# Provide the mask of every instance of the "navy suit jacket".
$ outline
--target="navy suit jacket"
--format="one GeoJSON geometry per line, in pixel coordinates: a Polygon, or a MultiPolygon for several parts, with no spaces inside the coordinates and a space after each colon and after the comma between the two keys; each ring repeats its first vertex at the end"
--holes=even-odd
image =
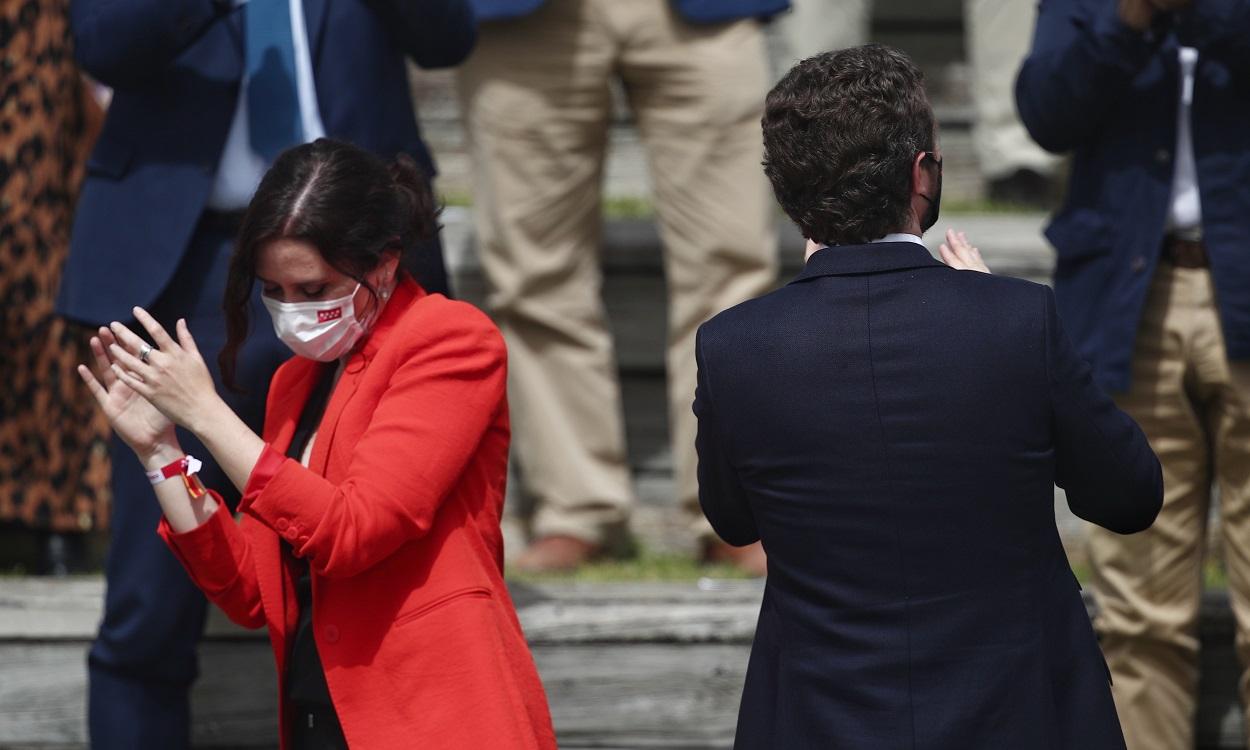
{"type": "Polygon", "coordinates": [[[1186,14],[1162,17],[1150,34],[1135,33],[1118,20],[1116,0],[1042,0],[1032,48],[1019,74],[1016,92],[1020,115],[1036,142],[1052,152],[1074,152],[1067,200],[1046,231],[1056,251],[1055,292],[1064,322],[1081,352],[1093,365],[1099,382],[1114,392],[1128,389],[1135,335],[1162,242],[1174,171],[1180,82],[1179,48],[1182,44],[1199,49],[1191,120],[1205,235],[1227,350],[1232,359],[1250,359],[1250,156],[1250,0],[1200,0],[1186,14]]]}
{"type": "MultiPolygon", "coordinates": [[[[694,23],[717,23],[752,17],[768,17],[787,10],[790,6],[789,0],[671,0],[674,7],[685,20],[694,23]]],[[[547,0],[471,0],[478,19],[482,21],[500,20],[525,16],[534,12],[544,4],[547,0]]]]}
{"type": "Polygon", "coordinates": [[[701,505],[719,536],[734,545],[761,540],[768,555],[768,578],[742,699],[736,748],[1099,750],[1124,747],[1101,653],[1055,526],[1053,486],[1063,485],[1074,513],[1120,534],[1150,526],[1162,503],[1161,468],[1139,428],[1098,388],[1063,332],[1047,286],[945,267],[919,245],[905,242],[821,249],[792,284],[713,317],[698,332],[697,440],[701,505]]]}
{"type": "MultiPolygon", "coordinates": [[[[60,313],[90,323],[129,319],[132,305],[147,305],[157,298],[177,269],[206,204],[233,117],[244,72],[244,8],[206,0],[75,0],[71,8],[76,55],[86,71],[116,90],[101,135],[89,159],[58,303],[60,313]]],[[[320,113],[327,135],[355,143],[387,158],[407,151],[433,175],[433,163],[417,129],[405,68],[405,54],[424,67],[454,66],[468,55],[477,36],[468,0],[303,0],[320,113]]]]}

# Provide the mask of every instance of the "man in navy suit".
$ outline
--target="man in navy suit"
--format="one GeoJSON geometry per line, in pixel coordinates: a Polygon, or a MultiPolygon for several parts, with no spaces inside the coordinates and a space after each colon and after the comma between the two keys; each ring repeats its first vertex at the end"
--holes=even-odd
{"type": "MultiPolygon", "coordinates": [[[[696,411],[701,503],[716,532],[733,545],[763,540],[769,573],[743,695],[736,746],[742,748],[1099,750],[1124,747],[1102,657],[1053,521],[1054,484],[1061,485],[1075,514],[1120,534],[1147,529],[1161,506],[1160,466],[1137,426],[1100,390],[1064,332],[1048,287],[947,266],[932,258],[919,238],[938,218],[942,163],[921,73],[904,54],[874,45],[819,55],[793,68],[768,96],[764,119],[765,169],[782,206],[813,244],[805,270],[789,286],[716,315],[699,330],[696,411]]],[[[954,235],[942,255],[958,268],[975,267],[979,257],[954,235]]]]}
{"type": "MultiPolygon", "coordinates": [[[[1166,750],[1193,747],[1199,673],[1198,621],[1215,488],[1219,487],[1218,517],[1241,662],[1250,665],[1250,358],[1250,0],[1046,0],[1041,3],[1032,51],[1019,72],[1017,98],[1023,121],[1040,146],[1074,155],[1068,196],[1045,233],[1057,251],[1055,289],[1059,310],[1079,351],[1092,363],[1096,380],[1116,395],[1117,404],[1141,424],[1162,462],[1167,492],[1160,518],[1149,532],[1127,540],[1095,529],[1090,533],[1091,588],[1099,605],[1097,627],[1114,679],[1114,696],[1133,750],[1166,750]]],[[[1242,678],[1243,705],[1250,709],[1250,680],[1242,678]]]]}
{"type": "MultiPolygon", "coordinates": [[[[58,304],[61,314],[95,325],[130,320],[133,305],[146,306],[167,326],[186,317],[211,364],[226,335],[221,310],[227,264],[241,215],[268,164],[282,149],[325,135],[351,141],[389,158],[406,151],[433,176],[433,164],[418,132],[406,77],[405,56],[428,68],[458,64],[470,51],[476,37],[472,14],[464,0],[128,0],[74,0],[72,20],[77,55],[85,70],[115,90],[106,123],[89,161],[58,304]]],[[[113,451],[114,502],[104,618],[89,657],[89,727],[93,748],[177,748],[189,745],[188,691],[197,671],[195,648],[204,623],[205,600],[154,532],[160,511],[143,470],[126,449],[113,451]]],[[[231,405],[258,430],[270,373],[290,353],[275,339],[258,302],[253,335],[241,354],[240,379],[247,389],[231,405]]],[[[433,292],[447,289],[439,246],[424,251],[414,275],[433,292]]],[[[184,434],[190,453],[204,460],[209,485],[230,487],[205,451],[184,434]]]]}

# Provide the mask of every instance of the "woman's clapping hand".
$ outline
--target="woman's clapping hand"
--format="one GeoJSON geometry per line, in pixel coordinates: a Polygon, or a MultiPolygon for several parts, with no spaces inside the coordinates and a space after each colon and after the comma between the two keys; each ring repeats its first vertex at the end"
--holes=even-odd
{"type": "Polygon", "coordinates": [[[119,379],[147,400],[173,422],[195,432],[215,409],[225,406],[218,395],[209,370],[184,320],[180,319],[176,325],[176,340],[144,309],[137,307],[133,311],[136,319],[148,333],[156,346],[152,347],[122,324],[115,322],[109,325],[116,342],[108,349],[113,362],[113,370],[119,379]]]}
{"type": "Polygon", "coordinates": [[[81,363],[77,370],[120,438],[143,460],[169,449],[176,453],[177,442],[174,433],[174,424],[145,398],[133,389],[117,375],[116,366],[108,351],[116,345],[116,339],[108,328],[101,327],[90,342],[96,371],[81,363]]]}

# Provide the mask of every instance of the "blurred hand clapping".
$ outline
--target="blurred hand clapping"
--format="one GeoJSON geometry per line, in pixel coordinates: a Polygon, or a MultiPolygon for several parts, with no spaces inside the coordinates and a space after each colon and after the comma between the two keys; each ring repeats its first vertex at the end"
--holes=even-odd
{"type": "Polygon", "coordinates": [[[981,257],[980,250],[971,244],[964,233],[947,230],[945,242],[940,246],[939,251],[942,261],[952,268],[959,270],[969,270],[987,273],[992,273],[981,257]]]}

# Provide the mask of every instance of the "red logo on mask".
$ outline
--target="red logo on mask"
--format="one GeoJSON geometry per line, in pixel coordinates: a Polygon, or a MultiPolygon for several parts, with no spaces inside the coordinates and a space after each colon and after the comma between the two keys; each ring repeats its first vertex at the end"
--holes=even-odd
{"type": "Polygon", "coordinates": [[[329,310],[318,311],[317,314],[318,323],[323,323],[342,318],[342,307],[337,307],[329,310]]]}

